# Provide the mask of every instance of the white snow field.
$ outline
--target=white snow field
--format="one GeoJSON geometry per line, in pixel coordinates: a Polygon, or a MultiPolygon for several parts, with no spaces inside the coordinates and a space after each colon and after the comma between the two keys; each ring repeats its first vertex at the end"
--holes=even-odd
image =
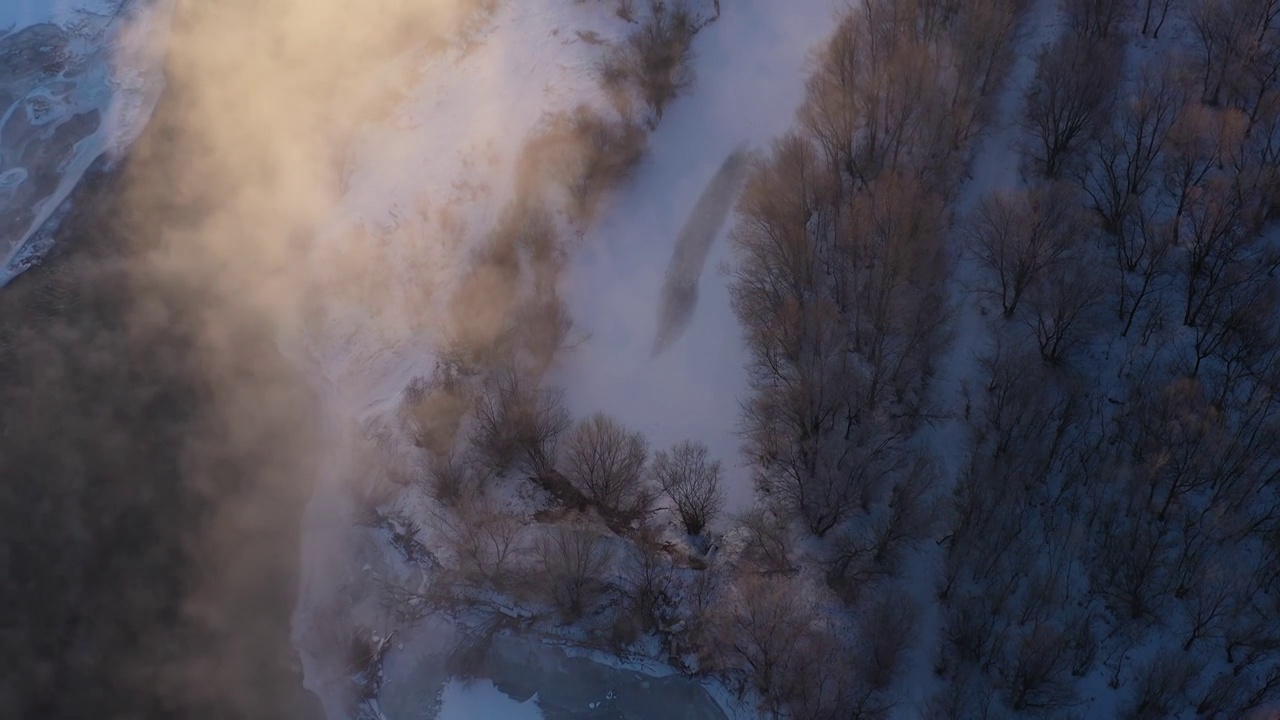
{"type": "Polygon", "coordinates": [[[163,90],[162,59],[173,5],[172,0],[10,0],[0,4],[0,145],[0,288],[48,250],[50,221],[92,164],[102,155],[114,160],[140,135],[163,90]]]}
{"type": "MultiPolygon", "coordinates": [[[[698,304],[685,334],[663,354],[652,359],[664,274],[679,232],[703,188],[726,157],[743,142],[759,150],[790,128],[804,92],[806,58],[830,33],[837,7],[831,0],[739,0],[726,4],[722,18],[704,29],[695,42],[697,78],[691,92],[673,103],[650,140],[650,150],[634,178],[615,196],[606,216],[594,227],[572,259],[565,290],[574,319],[590,336],[584,346],[570,354],[554,381],[565,387],[570,407],[578,417],[602,411],[645,433],[654,449],[688,439],[703,441],[724,465],[729,511],[744,509],[753,498],[749,472],[739,460],[739,400],[746,391],[745,353],[737,320],[731,311],[723,266],[731,255],[726,236],[715,243],[699,283],[698,304]]],[[[731,215],[721,235],[727,234],[734,221],[731,215]]]]}

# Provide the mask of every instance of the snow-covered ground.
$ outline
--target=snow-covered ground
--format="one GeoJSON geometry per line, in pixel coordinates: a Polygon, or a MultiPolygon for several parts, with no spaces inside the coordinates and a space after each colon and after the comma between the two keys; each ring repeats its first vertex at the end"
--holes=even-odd
{"type": "Polygon", "coordinates": [[[522,702],[517,702],[498,690],[491,681],[483,679],[467,683],[455,679],[448,682],[442,692],[439,720],[540,720],[544,717],[537,705],[536,696],[522,702]]]}
{"type": "Polygon", "coordinates": [[[99,156],[116,157],[140,135],[163,90],[162,61],[173,0],[20,0],[0,5],[0,46],[5,57],[0,70],[0,288],[47,250],[47,234],[37,235],[99,156]]]}
{"type": "Polygon", "coordinates": [[[790,127],[803,96],[807,57],[832,29],[837,5],[830,0],[743,0],[727,3],[721,19],[705,28],[695,41],[697,80],[690,93],[674,102],[651,138],[649,154],[572,259],[566,282],[568,302],[575,321],[591,338],[566,360],[555,381],[566,388],[570,407],[578,417],[600,410],[643,432],[656,449],[690,438],[704,442],[725,467],[730,510],[746,508],[752,497],[750,475],[739,459],[738,404],[746,389],[745,354],[738,324],[731,311],[723,266],[731,252],[723,236],[713,248],[700,281],[697,308],[683,337],[658,358],[652,358],[664,275],[679,232],[700,193],[725,158],[744,142],[760,150],[790,127]]]}

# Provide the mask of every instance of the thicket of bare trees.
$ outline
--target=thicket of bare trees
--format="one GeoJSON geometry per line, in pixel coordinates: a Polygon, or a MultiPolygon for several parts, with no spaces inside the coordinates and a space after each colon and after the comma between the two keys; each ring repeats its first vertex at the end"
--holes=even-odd
{"type": "Polygon", "coordinates": [[[998,301],[1004,313],[983,370],[990,379],[972,419],[970,460],[953,493],[942,594],[946,615],[939,664],[951,685],[935,699],[940,712],[980,715],[996,705],[1017,712],[1045,712],[1077,703],[1078,678],[1101,671],[1121,697],[1123,717],[1242,716],[1279,697],[1275,633],[1262,632],[1246,654],[1236,642],[1258,631],[1253,608],[1275,606],[1274,572],[1258,573],[1279,517],[1274,360],[1278,351],[1273,132],[1276,115],[1267,65],[1276,46],[1272,3],[1195,2],[1179,15],[1177,3],[1142,3],[1104,32],[1106,3],[1080,2],[1068,9],[1091,17],[1044,51],[1028,97],[1027,124],[1036,169],[1028,191],[986,198],[966,225],[970,250],[983,270],[981,290],[998,301]],[[1169,54],[1135,63],[1123,74],[1067,68],[1104,57],[1103,68],[1119,62],[1123,32],[1157,33],[1171,21],[1189,29],[1189,47],[1169,40],[1169,54]],[[1038,245],[1013,230],[1051,192],[1067,214],[1050,224],[1060,242],[1038,245]],[[1076,355],[1056,356],[1051,336],[1071,326],[1076,355]],[[1047,289],[1050,315],[1035,307],[1047,289]],[[1037,344],[1044,364],[1030,373],[1037,344]]]}
{"type": "Polygon", "coordinates": [[[758,160],[740,202],[741,219],[732,234],[739,259],[731,288],[732,303],[749,339],[752,394],[745,404],[744,429],[762,497],[799,517],[809,530],[820,537],[854,516],[872,511],[909,463],[906,439],[929,410],[927,387],[936,357],[946,342],[946,202],[954,186],[956,169],[991,91],[1009,63],[1020,3],[991,1],[960,5],[872,0],[846,14],[809,80],[798,129],[775,143],[768,156],[758,160]]]}
{"type": "MultiPolygon", "coordinates": [[[[739,221],[732,233],[737,259],[729,292],[747,339],[750,394],[743,404],[743,435],[753,464],[759,507],[737,519],[739,571],[777,578],[740,583],[732,603],[733,656],[771,710],[786,708],[797,717],[880,717],[893,702],[891,688],[912,636],[913,611],[892,590],[910,552],[936,533],[940,516],[933,496],[938,467],[912,437],[934,414],[929,381],[948,340],[949,210],[966,151],[1013,56],[1021,2],[993,0],[969,3],[870,0],[849,11],[818,58],[795,129],[756,160],[739,204],[739,221]],[[816,537],[826,580],[839,602],[866,622],[849,626],[815,602],[815,589],[798,596],[773,589],[803,584],[789,574],[814,557],[798,551],[797,529],[816,537]]],[[[1053,252],[1041,246],[1070,245],[1060,221],[1066,210],[1036,226],[1019,216],[1020,236],[1005,243],[1035,246],[1024,254],[1032,276],[1052,279],[1053,252]]],[[[1064,282],[1038,284],[1033,294],[1024,280],[1010,311],[1025,303],[1049,317],[1057,306],[1072,308],[1064,282]]],[[[1068,344],[1055,328],[1071,324],[1053,317],[1040,323],[1048,354],[1068,344]]]]}

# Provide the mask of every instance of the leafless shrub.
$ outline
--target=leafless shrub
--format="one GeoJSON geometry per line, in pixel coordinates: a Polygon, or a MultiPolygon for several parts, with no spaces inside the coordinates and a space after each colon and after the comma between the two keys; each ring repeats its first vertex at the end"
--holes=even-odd
{"type": "Polygon", "coordinates": [[[703,670],[714,670],[723,654],[722,637],[718,631],[724,614],[725,583],[720,572],[713,568],[697,573],[682,586],[682,600],[681,605],[684,615],[684,629],[682,634],[696,652],[699,668],[703,670]]]}
{"type": "Polygon", "coordinates": [[[890,687],[904,666],[907,654],[918,638],[920,609],[908,594],[898,591],[880,592],[866,610],[859,615],[858,628],[862,673],[871,687],[877,690],[884,690],[890,687]]]}
{"type": "Polygon", "coordinates": [[[692,40],[697,30],[695,18],[683,1],[650,0],[648,15],[629,36],[624,44],[614,49],[601,68],[607,86],[625,83],[634,88],[653,113],[650,128],[654,127],[661,119],[667,104],[690,86],[694,80],[692,40]]]}
{"type": "Polygon", "coordinates": [[[1123,45],[1113,41],[1088,41],[1069,34],[1055,44],[1045,46],[1039,54],[1035,76],[1028,91],[1024,125],[1031,139],[1028,153],[1039,171],[1049,178],[1057,178],[1063,170],[1073,164],[1081,148],[1090,143],[1108,115],[1119,73],[1114,70],[1123,63],[1123,45]]]}
{"type": "Polygon", "coordinates": [[[861,647],[853,646],[825,627],[801,636],[799,645],[783,667],[784,677],[776,697],[766,697],[766,709],[776,702],[785,706],[790,717],[823,719],[852,718],[859,720],[881,720],[887,717],[892,706],[859,661],[861,647]]]}
{"type": "Polygon", "coordinates": [[[395,497],[397,491],[394,485],[382,478],[370,476],[352,483],[348,486],[355,515],[354,520],[357,525],[372,528],[388,527],[388,512],[385,510],[395,497]]]}
{"type": "Polygon", "coordinates": [[[738,517],[738,523],[744,534],[744,545],[742,551],[742,558],[750,568],[762,573],[789,573],[793,568],[792,554],[794,545],[794,539],[790,528],[784,518],[775,513],[760,507],[755,507],[738,517]]]}
{"type": "Polygon", "coordinates": [[[602,589],[604,576],[611,566],[614,558],[613,548],[606,538],[590,530],[563,526],[556,526],[543,530],[535,545],[535,554],[549,596],[565,618],[571,620],[582,617],[602,589]]]}
{"type": "Polygon", "coordinates": [[[720,481],[722,468],[718,460],[709,460],[706,445],[697,442],[685,441],[674,446],[668,451],[660,451],[655,455],[652,465],[652,472],[658,485],[676,506],[676,511],[686,531],[691,535],[699,535],[720,512],[724,503],[724,496],[720,481]]]}
{"type": "Polygon", "coordinates": [[[480,477],[472,465],[453,453],[434,456],[429,460],[427,470],[423,477],[425,488],[430,496],[447,507],[454,507],[463,497],[479,491],[481,487],[480,477]]]}
{"type": "Polygon", "coordinates": [[[415,624],[436,612],[451,602],[453,587],[444,587],[440,584],[428,582],[425,588],[411,586],[398,581],[385,578],[374,578],[380,607],[399,622],[409,625],[415,624]]]}
{"type": "Polygon", "coordinates": [[[566,440],[561,462],[565,476],[596,505],[624,522],[630,522],[647,514],[655,497],[644,474],[648,454],[648,445],[642,433],[630,431],[616,421],[602,414],[597,414],[578,424],[566,440]]]}
{"type": "Polygon", "coordinates": [[[676,578],[672,570],[671,562],[652,536],[641,535],[636,541],[628,554],[623,572],[625,592],[633,610],[645,630],[670,630],[679,619],[679,609],[676,578]]]}
{"type": "Polygon", "coordinates": [[[1023,628],[1005,645],[1003,656],[999,659],[997,669],[1010,709],[1019,712],[1055,712],[1075,704],[1077,695],[1075,679],[1071,674],[1073,663],[1069,643],[1062,628],[1055,624],[1038,622],[1023,628]]]}
{"type": "Polygon", "coordinates": [[[412,564],[424,563],[429,564],[435,561],[420,538],[421,528],[417,522],[403,513],[398,512],[389,516],[387,528],[391,534],[390,543],[399,551],[406,562],[412,564]]]}
{"type": "Polygon", "coordinates": [[[511,469],[531,473],[544,472],[552,467],[559,439],[570,424],[569,414],[563,407],[561,394],[558,390],[536,387],[514,369],[499,369],[489,378],[476,402],[472,446],[479,456],[495,471],[500,473],[511,469]]]}
{"type": "Polygon", "coordinates": [[[1119,717],[1125,720],[1155,720],[1174,716],[1191,703],[1186,692],[1197,683],[1203,668],[1202,664],[1194,655],[1173,650],[1159,649],[1138,671],[1132,698],[1121,709],[1119,717]]]}
{"type": "Polygon", "coordinates": [[[453,510],[435,514],[434,518],[437,530],[443,537],[457,559],[462,578],[500,588],[506,585],[510,569],[514,565],[523,546],[522,540],[524,525],[520,517],[499,507],[491,498],[485,495],[470,494],[460,497],[453,510]]]}
{"type": "Polygon", "coordinates": [[[647,137],[643,128],[627,117],[611,120],[588,108],[580,107],[569,119],[562,133],[566,138],[554,171],[559,180],[569,192],[575,217],[583,221],[591,217],[603,193],[627,177],[642,157],[646,148],[647,137]]]}
{"type": "Polygon", "coordinates": [[[850,523],[832,543],[830,558],[826,561],[827,583],[848,602],[857,602],[865,587],[877,579],[895,574],[905,551],[929,536],[937,524],[938,514],[934,499],[929,495],[934,476],[933,464],[921,454],[911,464],[904,475],[894,486],[888,504],[867,521],[850,523]]]}
{"type": "Polygon", "coordinates": [[[1088,257],[1069,262],[1060,263],[1047,268],[1040,282],[1032,285],[1025,297],[1024,309],[1019,315],[1021,322],[1032,332],[1042,360],[1051,364],[1060,364],[1085,340],[1092,337],[1096,328],[1097,312],[1105,289],[1095,273],[1088,257]]]}
{"type": "Polygon", "coordinates": [[[746,576],[735,583],[730,628],[725,640],[729,643],[736,660],[746,668],[755,688],[766,698],[773,698],[776,705],[786,698],[785,684],[789,679],[789,667],[801,657],[806,640],[817,632],[819,618],[807,593],[799,592],[788,584],[771,579],[746,576]]]}

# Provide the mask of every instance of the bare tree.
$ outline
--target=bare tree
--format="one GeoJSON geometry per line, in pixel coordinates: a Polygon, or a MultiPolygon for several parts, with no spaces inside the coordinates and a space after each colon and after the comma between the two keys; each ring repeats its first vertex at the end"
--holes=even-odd
{"type": "Polygon", "coordinates": [[[1257,197],[1253,192],[1239,188],[1227,178],[1215,177],[1188,203],[1182,241],[1187,249],[1183,275],[1185,291],[1184,325],[1196,326],[1222,318],[1231,300],[1248,302],[1267,288],[1272,273],[1280,264],[1280,254],[1257,235],[1257,197]]]}
{"type": "Polygon", "coordinates": [[[1066,4],[1066,15],[1068,26],[1075,33],[1083,37],[1096,40],[1110,38],[1126,17],[1130,4],[1129,0],[1069,0],[1066,4]]]}
{"type": "Polygon", "coordinates": [[[1203,663],[1193,655],[1172,649],[1158,649],[1151,654],[1151,658],[1140,668],[1131,700],[1121,710],[1119,717],[1125,720],[1154,720],[1174,716],[1191,704],[1187,691],[1196,684],[1203,669],[1203,663]]]}
{"type": "Polygon", "coordinates": [[[1196,103],[1190,103],[1183,107],[1170,131],[1162,164],[1164,190],[1173,206],[1172,231],[1177,237],[1182,235],[1182,223],[1191,200],[1227,160],[1235,148],[1240,146],[1245,133],[1245,119],[1237,113],[1216,111],[1196,103]]]}
{"type": "Polygon", "coordinates": [[[924,382],[944,344],[945,326],[949,317],[942,291],[949,269],[944,251],[943,208],[941,197],[927,191],[917,179],[890,171],[852,199],[846,230],[838,245],[838,259],[844,266],[833,274],[832,292],[849,327],[849,345],[862,361],[855,365],[855,414],[875,412],[892,406],[907,414],[920,409],[907,399],[924,395],[924,382]]]}
{"type": "Polygon", "coordinates": [[[1171,9],[1177,0],[1141,0],[1143,22],[1140,33],[1145,37],[1150,33],[1151,37],[1158,38],[1171,9]]]}
{"type": "Polygon", "coordinates": [[[1056,264],[1047,268],[1041,282],[1034,284],[1026,296],[1023,311],[1019,313],[1020,319],[1031,331],[1043,360],[1052,364],[1062,363],[1078,344],[1091,336],[1095,326],[1096,312],[1103,293],[1103,287],[1090,264],[1091,259],[1086,257],[1056,264]]]}
{"type": "Polygon", "coordinates": [[[1178,124],[1186,102],[1181,81],[1170,69],[1146,65],[1140,71],[1130,94],[1111,123],[1088,148],[1087,157],[1078,179],[1110,248],[1116,275],[1116,314],[1123,323],[1121,335],[1127,337],[1145,304],[1158,293],[1169,268],[1167,262],[1176,237],[1170,214],[1177,215],[1166,179],[1166,167],[1170,166],[1169,152],[1178,152],[1184,145],[1185,128],[1178,124]]]}
{"type": "Polygon", "coordinates": [[[1071,674],[1072,661],[1067,630],[1051,622],[1036,622],[1023,629],[1006,645],[1005,656],[1000,659],[997,672],[1001,677],[1009,707],[1016,712],[1052,712],[1075,704],[1077,693],[1074,679],[1071,674]]]}
{"type": "Polygon", "coordinates": [[[897,480],[885,506],[876,510],[868,521],[849,523],[832,543],[830,556],[826,563],[828,584],[848,602],[856,602],[868,584],[878,578],[893,575],[899,571],[901,562],[908,550],[928,537],[936,528],[939,512],[931,492],[936,470],[930,459],[921,452],[915,455],[905,469],[903,476],[897,480]]]}
{"type": "Polygon", "coordinates": [[[1265,95],[1280,77],[1280,3],[1275,0],[1196,0],[1189,11],[1189,23],[1197,41],[1196,70],[1201,79],[1202,100],[1209,105],[1230,104],[1240,108],[1252,118],[1265,95]]]}
{"type": "Polygon", "coordinates": [[[877,690],[888,689],[905,666],[907,654],[918,638],[919,631],[920,609],[913,599],[904,591],[890,591],[878,593],[858,619],[858,637],[860,641],[862,673],[870,685],[877,690]]]}
{"type": "Polygon", "coordinates": [[[724,495],[721,485],[721,466],[718,460],[710,460],[706,446],[699,442],[685,441],[674,446],[668,451],[660,451],[655,455],[651,469],[658,485],[673,503],[687,533],[694,535],[700,535],[707,524],[717,516],[723,507],[724,495]]]}
{"type": "Polygon", "coordinates": [[[630,431],[616,421],[602,414],[597,414],[578,424],[566,441],[562,461],[564,475],[596,505],[626,521],[637,519],[649,511],[655,496],[645,476],[645,467],[648,456],[648,445],[642,433],[630,431]]]}
{"type": "Polygon", "coordinates": [[[1109,113],[1109,106],[1119,74],[1114,70],[1123,64],[1123,46],[1113,41],[1090,41],[1074,35],[1067,35],[1054,44],[1046,45],[1039,53],[1036,71],[1027,95],[1024,125],[1030,137],[1029,155],[1038,169],[1048,178],[1056,178],[1073,163],[1079,151],[1091,141],[1109,113]]]}
{"type": "Polygon", "coordinates": [[[803,655],[807,639],[819,628],[819,618],[808,595],[787,584],[767,579],[744,577],[735,583],[729,632],[726,638],[735,657],[747,670],[754,686],[766,698],[770,698],[776,711],[785,697],[784,684],[789,678],[789,667],[803,655]]]}
{"type": "Polygon", "coordinates": [[[561,394],[558,390],[536,387],[515,369],[498,369],[487,381],[476,403],[471,443],[477,454],[497,472],[512,470],[533,473],[544,472],[552,467],[559,438],[570,425],[570,418],[563,406],[561,394]]]}
{"type": "Polygon", "coordinates": [[[790,572],[793,568],[793,559],[794,539],[785,519],[761,507],[754,507],[738,517],[738,523],[743,532],[744,540],[742,556],[754,571],[770,574],[790,572]]]}
{"type": "Polygon", "coordinates": [[[721,631],[727,611],[725,597],[727,584],[720,569],[713,567],[695,574],[680,585],[682,615],[684,619],[684,630],[682,634],[697,655],[700,670],[714,670],[724,658],[725,652],[721,631]]]}
{"type": "Polygon", "coordinates": [[[542,531],[535,545],[536,558],[551,598],[563,615],[570,620],[580,618],[595,600],[602,588],[605,575],[612,565],[614,558],[613,547],[605,537],[587,529],[558,525],[542,531]]]}
{"type": "Polygon", "coordinates": [[[677,579],[670,559],[659,545],[656,538],[649,534],[641,534],[627,555],[623,572],[624,590],[633,610],[647,630],[669,631],[679,619],[679,609],[677,579]]]}
{"type": "Polygon", "coordinates": [[[756,486],[764,494],[783,489],[793,510],[811,514],[810,523],[824,532],[856,502],[833,466],[838,459],[841,421],[846,415],[853,385],[845,332],[836,303],[824,289],[827,268],[838,267],[831,216],[830,178],[821,170],[813,144],[793,134],[775,143],[772,157],[758,164],[744,191],[744,215],[733,235],[741,260],[734,273],[730,299],[747,335],[751,356],[748,367],[754,393],[744,406],[744,435],[756,461],[756,486]]]}
{"type": "MultiPolygon", "coordinates": [[[[932,189],[939,186],[960,139],[970,128],[973,112],[971,93],[965,92],[957,78],[941,69],[951,66],[942,45],[920,35],[920,18],[912,6],[885,0],[873,0],[860,4],[844,15],[807,85],[807,98],[800,115],[805,131],[824,148],[828,169],[858,185],[867,185],[887,170],[912,173],[932,189]]],[[[982,62],[982,51],[969,59],[982,62]]]]}
{"type": "Polygon", "coordinates": [[[969,248],[976,256],[988,276],[986,292],[998,298],[1005,318],[1013,317],[1027,290],[1042,281],[1047,271],[1061,261],[1070,249],[1073,236],[1078,226],[1070,196],[1060,187],[1046,186],[1027,192],[993,193],[985,197],[979,204],[965,231],[969,248]]]}
{"type": "Polygon", "coordinates": [[[1124,323],[1120,336],[1128,336],[1141,312],[1146,310],[1151,299],[1155,298],[1156,310],[1149,315],[1160,316],[1161,292],[1169,275],[1174,239],[1172,223],[1164,218],[1166,208],[1161,205],[1155,192],[1138,202],[1125,219],[1118,236],[1111,236],[1114,263],[1119,275],[1116,289],[1117,315],[1124,323]]]}
{"type": "Polygon", "coordinates": [[[820,719],[851,718],[858,720],[885,720],[894,705],[884,689],[878,686],[872,670],[875,666],[859,660],[871,660],[857,643],[872,644],[882,640],[892,644],[900,640],[909,640],[910,636],[860,636],[851,641],[843,637],[847,631],[842,628],[819,628],[800,637],[800,645],[782,668],[784,676],[776,698],[768,698],[768,702],[782,702],[791,717],[820,719]]]}
{"type": "Polygon", "coordinates": [[[1080,174],[1080,184],[1104,231],[1114,236],[1120,234],[1125,220],[1158,178],[1158,163],[1165,148],[1166,140],[1185,101],[1180,82],[1168,69],[1149,64],[1143,67],[1111,121],[1099,134],[1097,140],[1086,148],[1086,160],[1080,174]]]}
{"type": "Polygon", "coordinates": [[[979,95],[985,97],[994,92],[1003,76],[1012,65],[1018,39],[1018,22],[1024,3],[1019,0],[976,0],[964,4],[956,19],[955,40],[952,44],[957,57],[958,77],[974,83],[979,95]]]}

